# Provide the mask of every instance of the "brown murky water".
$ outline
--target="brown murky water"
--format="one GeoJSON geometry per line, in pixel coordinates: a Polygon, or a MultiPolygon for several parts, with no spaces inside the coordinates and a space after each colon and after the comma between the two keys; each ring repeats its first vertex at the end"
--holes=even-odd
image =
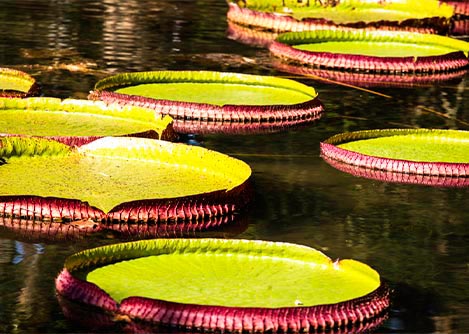
{"type": "MultiPolygon", "coordinates": [[[[287,74],[276,69],[274,60],[265,49],[253,47],[227,38],[226,3],[218,0],[152,1],[2,0],[0,6],[0,66],[21,69],[36,77],[45,96],[85,98],[96,81],[107,75],[124,71],[172,69],[214,70],[293,77],[316,88],[328,114],[311,126],[279,133],[248,135],[194,135],[186,140],[241,158],[252,166],[255,197],[245,230],[235,237],[293,242],[318,248],[333,258],[352,258],[363,261],[377,269],[394,289],[393,305],[389,318],[377,332],[450,333],[469,332],[469,231],[469,188],[449,189],[387,183],[355,177],[332,168],[319,157],[319,142],[336,133],[351,130],[392,127],[427,127],[461,129],[469,129],[469,91],[466,76],[443,83],[403,88],[372,88],[383,95],[287,74]]],[[[0,332],[23,333],[65,333],[90,331],[65,318],[55,298],[54,280],[66,256],[81,249],[117,241],[106,237],[67,243],[46,244],[29,242],[0,230],[0,332]]]]}

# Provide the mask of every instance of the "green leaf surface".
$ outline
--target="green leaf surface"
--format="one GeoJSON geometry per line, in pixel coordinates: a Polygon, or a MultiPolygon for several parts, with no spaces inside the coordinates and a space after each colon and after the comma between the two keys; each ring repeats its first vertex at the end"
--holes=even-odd
{"type": "Polygon", "coordinates": [[[154,111],[148,109],[135,107],[122,107],[117,105],[107,105],[103,103],[84,100],[63,100],[52,98],[30,98],[26,99],[0,99],[0,133],[42,136],[116,136],[142,132],[153,130],[161,134],[170,122],[170,118],[164,119],[155,115],[154,111]]]}
{"type": "Polygon", "coordinates": [[[108,137],[100,139],[74,150],[65,148],[61,145],[52,141],[30,138],[7,137],[0,139],[0,157],[6,160],[5,164],[0,165],[0,196],[25,195],[78,199],[107,212],[120,203],[137,200],[171,198],[198,194],[220,190],[228,190],[246,181],[250,174],[250,169],[245,163],[216,152],[197,147],[155,140],[138,138],[116,138],[108,137]]]}
{"type": "Polygon", "coordinates": [[[312,88],[295,81],[281,78],[233,73],[202,71],[155,71],[147,72],[123,73],[103,79],[95,85],[95,90],[114,90],[119,93],[176,101],[204,103],[216,105],[224,105],[228,104],[239,105],[258,105],[295,104],[309,101],[317,96],[316,91],[312,88]]]}
{"type": "Polygon", "coordinates": [[[35,79],[23,72],[7,68],[0,68],[0,90],[11,91],[15,91],[19,92],[28,93],[35,82],[35,79]]]}
{"type": "Polygon", "coordinates": [[[187,102],[204,103],[222,106],[227,104],[236,105],[262,105],[267,104],[271,105],[290,104],[296,104],[308,101],[312,97],[301,92],[283,89],[275,87],[234,84],[202,83],[171,83],[166,84],[148,84],[133,86],[116,90],[116,92],[124,94],[143,96],[158,99],[187,102]]]}
{"type": "Polygon", "coordinates": [[[433,45],[426,45],[410,44],[398,42],[379,42],[357,41],[332,41],[330,42],[323,42],[311,44],[305,44],[295,45],[294,48],[307,51],[317,52],[344,53],[350,54],[383,57],[411,57],[434,56],[444,55],[455,51],[454,49],[445,46],[433,45]]]}
{"type": "Polygon", "coordinates": [[[367,155],[385,158],[415,161],[436,162],[469,163],[469,132],[464,131],[438,130],[432,131],[425,131],[408,134],[391,135],[375,138],[351,141],[337,146],[345,149],[367,155]]]}
{"type": "Polygon", "coordinates": [[[80,266],[87,262],[99,262],[98,268],[88,273],[87,280],[97,285],[118,301],[130,296],[139,296],[182,303],[239,307],[263,307],[272,308],[281,307],[308,306],[337,303],[366,295],[379,287],[380,281],[378,273],[366,265],[352,260],[333,261],[322,253],[310,248],[292,244],[242,240],[190,239],[178,240],[155,240],[113,245],[80,253],[67,260],[67,266],[80,266]]]}
{"type": "Polygon", "coordinates": [[[247,7],[254,10],[290,15],[296,19],[301,20],[307,18],[313,18],[329,20],[339,24],[343,24],[359,22],[390,21],[395,21],[400,22],[409,19],[419,19],[435,17],[445,17],[449,19],[453,14],[454,10],[450,5],[442,4],[436,0],[422,0],[388,1],[381,4],[376,1],[343,0],[338,4],[334,6],[321,5],[328,3],[325,1],[321,2],[312,0],[287,0],[283,1],[279,0],[247,0],[247,7]]]}
{"type": "Polygon", "coordinates": [[[358,54],[376,56],[396,56],[400,57],[411,56],[427,56],[442,55],[458,51],[465,51],[466,57],[469,50],[469,43],[465,41],[443,36],[401,31],[369,30],[355,30],[343,31],[335,29],[320,30],[300,32],[290,32],[279,35],[277,39],[279,42],[294,46],[296,48],[311,51],[321,51],[346,54],[358,54]]]}

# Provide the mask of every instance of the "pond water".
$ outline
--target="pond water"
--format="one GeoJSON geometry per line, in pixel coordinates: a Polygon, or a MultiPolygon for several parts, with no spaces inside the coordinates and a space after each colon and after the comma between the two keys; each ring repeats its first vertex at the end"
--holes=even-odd
{"type": "MultiPolygon", "coordinates": [[[[85,98],[97,80],[111,74],[125,71],[175,69],[215,70],[292,77],[316,88],[327,112],[320,120],[309,126],[284,132],[250,135],[195,135],[187,140],[241,158],[252,166],[255,197],[239,238],[293,242],[317,248],[333,258],[351,258],[365,262],[375,268],[394,290],[390,317],[377,332],[454,333],[469,332],[469,188],[442,188],[381,182],[352,176],[334,169],[319,157],[319,142],[342,131],[395,127],[413,128],[422,127],[469,129],[469,104],[468,76],[443,83],[403,88],[371,88],[382,94],[287,74],[276,69],[274,60],[265,49],[253,47],[227,38],[226,3],[219,0],[130,0],[126,1],[52,0],[2,0],[0,8],[0,66],[17,68],[33,75],[41,84],[44,96],[85,98]]],[[[21,240],[0,230],[0,332],[23,333],[77,333],[90,331],[65,318],[55,297],[54,280],[67,256],[82,249],[118,241],[108,237],[65,243],[34,243],[21,240]]]]}

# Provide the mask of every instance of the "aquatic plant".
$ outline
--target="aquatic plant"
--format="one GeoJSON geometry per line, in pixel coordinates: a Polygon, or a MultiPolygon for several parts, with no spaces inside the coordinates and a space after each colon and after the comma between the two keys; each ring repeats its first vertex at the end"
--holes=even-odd
{"type": "Polygon", "coordinates": [[[446,34],[449,30],[451,18],[454,14],[454,7],[446,4],[442,4],[437,0],[378,1],[343,0],[327,1],[303,0],[244,0],[240,1],[228,0],[229,9],[227,14],[228,20],[238,24],[277,32],[296,31],[308,31],[326,29],[343,30],[361,28],[369,29],[404,30],[446,34]]]}
{"type": "Polygon", "coordinates": [[[389,305],[389,290],[381,280],[378,273],[365,264],[352,260],[332,260],[319,251],[304,246],[274,242],[220,239],[156,239],[101,247],[74,254],[67,259],[63,269],[56,280],[56,289],[59,294],[69,300],[100,308],[125,322],[171,325],[186,329],[215,330],[235,332],[304,332],[346,327],[371,322],[384,314],[389,305]]]}
{"type": "Polygon", "coordinates": [[[458,130],[412,129],[383,129],[381,130],[369,130],[338,134],[326,140],[320,144],[322,156],[339,162],[368,169],[378,170],[396,173],[431,176],[435,182],[440,183],[441,178],[445,178],[447,183],[457,185],[461,182],[466,185],[465,180],[457,180],[452,178],[467,178],[469,174],[469,132],[458,130]]]}
{"type": "MultiPolygon", "coordinates": [[[[251,174],[249,166],[238,160],[204,148],[151,139],[127,137],[105,137],[79,147],[71,147],[53,140],[39,138],[7,136],[0,139],[0,159],[4,162],[0,167],[0,214],[13,229],[22,227],[14,222],[16,218],[20,222],[36,222],[45,233],[53,232],[56,228],[65,229],[59,225],[54,228],[55,222],[76,227],[82,233],[104,228],[117,230],[123,229],[122,224],[137,224],[138,228],[127,226],[127,233],[138,233],[144,224],[149,224],[147,234],[162,235],[165,230],[169,236],[205,229],[215,225],[217,217],[229,216],[239,211],[250,199],[251,194],[248,180],[251,174]]],[[[230,220],[219,220],[219,225],[230,220]]]]}
{"type": "Polygon", "coordinates": [[[307,124],[316,120],[322,115],[323,106],[313,88],[291,80],[273,77],[232,73],[201,71],[156,71],[152,72],[121,73],[104,79],[96,83],[94,92],[89,95],[90,99],[140,106],[154,109],[157,113],[170,115],[174,120],[174,127],[177,132],[186,133],[198,132],[198,127],[204,132],[258,132],[281,130],[290,127],[307,124]]]}
{"type": "Polygon", "coordinates": [[[296,33],[292,32],[279,35],[275,42],[271,43],[269,48],[272,54],[288,61],[294,62],[317,68],[331,68],[347,71],[351,70],[371,72],[407,74],[450,71],[465,68],[469,63],[467,56],[469,49],[469,43],[449,37],[411,32],[399,32],[379,30],[370,31],[364,30],[343,31],[328,29],[296,33]]]}

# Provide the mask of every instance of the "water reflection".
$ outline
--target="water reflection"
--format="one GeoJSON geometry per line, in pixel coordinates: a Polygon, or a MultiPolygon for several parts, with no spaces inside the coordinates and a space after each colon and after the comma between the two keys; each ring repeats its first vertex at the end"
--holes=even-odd
{"type": "Polygon", "coordinates": [[[368,178],[380,181],[387,182],[407,184],[412,184],[445,187],[469,187],[469,178],[465,177],[455,177],[439,175],[435,176],[436,175],[411,174],[368,168],[353,165],[329,158],[330,157],[323,156],[323,158],[328,164],[337,169],[355,176],[360,177],[368,178]]]}

